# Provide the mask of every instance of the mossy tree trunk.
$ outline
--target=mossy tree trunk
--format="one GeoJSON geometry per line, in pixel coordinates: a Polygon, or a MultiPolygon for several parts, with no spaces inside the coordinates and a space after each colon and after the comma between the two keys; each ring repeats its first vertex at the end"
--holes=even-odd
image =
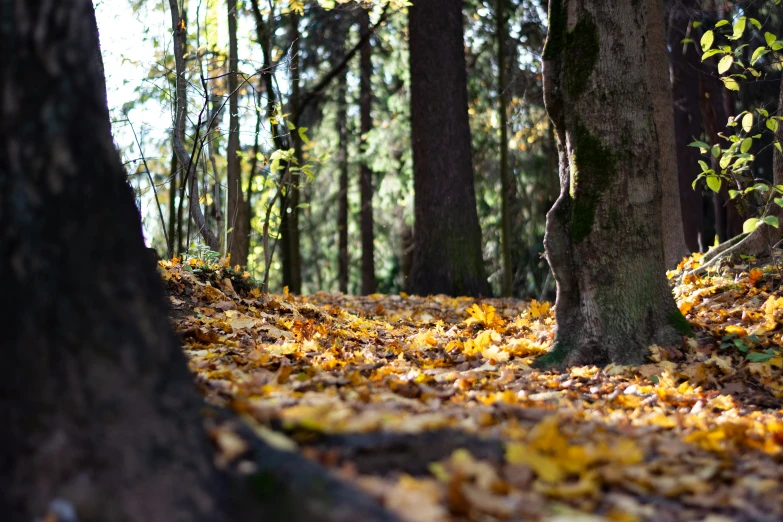
{"type": "Polygon", "coordinates": [[[462,2],[453,0],[428,0],[414,3],[409,9],[409,31],[411,87],[411,121],[415,199],[414,205],[415,213],[413,262],[407,287],[409,292],[417,294],[488,295],[489,289],[482,257],[481,236],[476,207],[467,101],[467,83],[463,36],[462,2]]]}
{"type": "Polygon", "coordinates": [[[349,184],[348,141],[347,94],[347,68],[340,76],[337,88],[337,116],[336,121],[339,140],[337,162],[339,170],[338,219],[338,276],[339,290],[344,293],[348,293],[349,277],[348,224],[349,210],[348,192],[349,184]]]}
{"type": "Polygon", "coordinates": [[[645,362],[650,344],[677,345],[688,325],[677,309],[665,277],[661,223],[661,180],[659,151],[648,70],[648,42],[646,38],[648,13],[632,3],[620,3],[609,0],[551,0],[549,7],[549,33],[544,51],[544,83],[546,107],[554,126],[558,143],[561,192],[547,218],[545,249],[557,283],[556,319],[557,328],[553,351],[538,360],[539,367],[607,363],[637,364],[645,362]]]}
{"type": "Polygon", "coordinates": [[[222,493],[199,415],[201,405],[178,342],[170,326],[160,281],[150,262],[143,242],[140,218],[113,142],[100,65],[94,58],[98,51],[93,6],[89,0],[60,0],[55,3],[1,0],[0,46],[6,51],[0,55],[0,122],[0,269],[4,275],[0,298],[3,360],[12,370],[0,382],[0,502],[3,520],[40,520],[55,498],[73,505],[79,520],[165,521],[228,521],[218,501],[222,493]]]}

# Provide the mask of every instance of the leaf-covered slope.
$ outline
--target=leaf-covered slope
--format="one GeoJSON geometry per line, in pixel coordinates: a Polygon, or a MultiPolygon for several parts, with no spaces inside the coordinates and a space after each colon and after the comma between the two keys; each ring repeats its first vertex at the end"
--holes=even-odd
{"type": "MultiPolygon", "coordinates": [[[[719,276],[690,277],[674,290],[678,305],[696,330],[696,337],[675,348],[651,347],[650,363],[640,367],[576,367],[561,373],[531,370],[532,360],[547,350],[553,335],[554,320],[549,304],[513,300],[371,295],[367,297],[322,294],[306,297],[261,294],[243,275],[224,265],[206,266],[194,259],[189,265],[160,263],[190,366],[207,401],[238,411],[256,432],[273,446],[303,453],[361,487],[407,521],[486,520],[576,520],[576,514],[590,514],[596,520],[705,520],[780,520],[783,516],[779,493],[783,488],[783,429],[780,343],[783,301],[779,293],[781,278],[775,269],[738,266],[719,276]]],[[[223,465],[243,458],[244,445],[223,431],[213,431],[223,465]]],[[[680,269],[692,268],[698,259],[689,259],[680,269]]]]}

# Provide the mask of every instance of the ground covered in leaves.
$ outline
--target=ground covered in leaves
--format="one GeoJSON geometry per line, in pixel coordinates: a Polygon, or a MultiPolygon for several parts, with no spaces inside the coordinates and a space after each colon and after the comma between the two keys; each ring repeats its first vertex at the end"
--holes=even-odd
{"type": "MultiPolygon", "coordinates": [[[[305,296],[261,294],[248,275],[220,263],[208,265],[198,259],[159,263],[190,366],[208,403],[237,411],[257,435],[276,448],[296,452],[322,464],[409,522],[524,520],[571,521],[783,521],[783,359],[780,352],[783,318],[783,280],[774,259],[766,267],[736,264],[702,276],[683,275],[699,263],[698,255],[670,274],[677,303],[697,333],[678,347],[651,347],[650,363],[640,367],[575,367],[561,373],[532,370],[532,361],[550,347],[554,325],[551,305],[534,301],[374,295],[362,297],[328,294],[305,296]]],[[[212,427],[221,467],[242,460],[247,445],[228,428],[212,427]]]]}

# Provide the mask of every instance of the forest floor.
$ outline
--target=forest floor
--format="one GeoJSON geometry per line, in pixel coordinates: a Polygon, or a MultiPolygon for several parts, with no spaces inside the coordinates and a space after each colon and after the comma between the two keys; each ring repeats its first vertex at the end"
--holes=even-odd
{"type": "MultiPolygon", "coordinates": [[[[562,372],[532,370],[531,362],[551,345],[554,323],[552,306],[534,301],[381,295],[361,297],[320,293],[310,296],[261,294],[246,273],[193,259],[186,263],[162,261],[159,265],[189,364],[208,403],[233,410],[270,446],[315,460],[408,522],[524,520],[571,521],[783,521],[783,358],[780,351],[783,328],[783,277],[780,258],[761,266],[739,262],[675,286],[682,272],[670,274],[677,303],[697,333],[677,348],[652,347],[650,362],[640,367],[574,367],[562,372]]],[[[229,429],[215,424],[211,430],[221,467],[242,459],[248,444],[229,429]]],[[[681,272],[698,266],[699,255],[681,263],[681,272]]]]}

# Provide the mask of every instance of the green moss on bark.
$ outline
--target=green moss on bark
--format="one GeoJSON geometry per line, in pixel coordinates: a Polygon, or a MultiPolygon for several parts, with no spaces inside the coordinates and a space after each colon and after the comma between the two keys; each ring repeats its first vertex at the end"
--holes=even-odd
{"type": "Polygon", "coordinates": [[[571,344],[563,341],[556,341],[547,353],[537,358],[533,363],[532,367],[538,369],[553,369],[562,367],[568,354],[572,351],[573,347],[571,344]]]}
{"type": "Polygon", "coordinates": [[[694,337],[694,333],[690,324],[687,320],[679,310],[676,308],[668,314],[668,321],[670,326],[674,327],[677,331],[683,335],[690,337],[694,337]]]}
{"type": "Polygon", "coordinates": [[[588,129],[577,120],[575,126],[572,181],[573,185],[572,196],[574,200],[572,216],[571,237],[575,243],[581,242],[591,233],[595,219],[595,211],[602,195],[610,186],[615,174],[616,160],[614,155],[609,147],[604,146],[599,138],[591,134],[588,129]]]}
{"type": "Polygon", "coordinates": [[[577,23],[572,31],[566,32],[564,40],[564,70],[565,88],[571,96],[578,97],[585,90],[588,79],[598,61],[599,51],[599,39],[596,24],[590,16],[584,15],[577,23]]]}

